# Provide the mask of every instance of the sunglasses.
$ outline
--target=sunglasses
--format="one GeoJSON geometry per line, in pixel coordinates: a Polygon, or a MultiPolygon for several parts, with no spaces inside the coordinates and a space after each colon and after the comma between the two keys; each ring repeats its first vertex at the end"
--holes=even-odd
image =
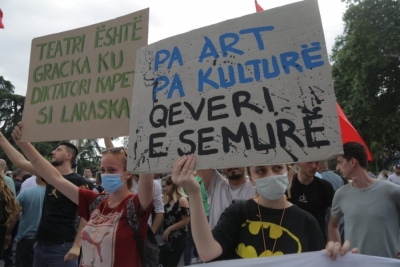
{"type": "Polygon", "coordinates": [[[126,157],[127,156],[127,152],[125,148],[123,147],[113,147],[115,148],[106,149],[102,151],[102,153],[103,155],[109,153],[116,154],[120,153],[121,149],[124,153],[126,157]]]}

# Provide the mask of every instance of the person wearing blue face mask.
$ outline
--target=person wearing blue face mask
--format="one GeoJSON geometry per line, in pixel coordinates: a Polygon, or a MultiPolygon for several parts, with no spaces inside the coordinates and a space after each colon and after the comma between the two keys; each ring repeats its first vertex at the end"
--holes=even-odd
{"type": "MultiPolygon", "coordinates": [[[[313,216],[287,201],[285,192],[290,184],[286,174],[289,170],[289,166],[284,164],[248,167],[248,174],[254,181],[258,196],[253,199],[239,201],[235,200],[222,214],[217,224],[213,230],[209,228],[205,214],[200,212],[202,203],[199,184],[194,179],[192,175],[195,168],[195,160],[194,155],[181,157],[175,164],[172,176],[173,182],[182,187],[188,192],[190,199],[192,234],[201,259],[206,262],[214,260],[224,260],[246,258],[255,258],[290,254],[321,250],[325,248],[325,244],[322,233],[316,220],[313,216]]],[[[340,252],[342,256],[348,251],[350,246],[348,241],[341,248],[339,243],[329,242],[326,247],[328,255],[334,260],[340,252]]],[[[351,252],[357,252],[356,248],[351,252]]]]}
{"type": "Polygon", "coordinates": [[[136,240],[144,241],[147,233],[147,223],[153,207],[153,174],[140,175],[138,186],[138,194],[133,195],[130,190],[132,186],[132,174],[127,172],[127,154],[124,148],[113,148],[103,151],[101,161],[102,185],[109,195],[102,195],[90,190],[78,187],[64,178],[57,169],[52,166],[47,160],[42,157],[30,143],[20,142],[22,124],[20,123],[14,129],[12,137],[22,150],[40,176],[78,206],[78,215],[88,221],[82,232],[82,257],[81,266],[108,267],[142,266],[141,252],[144,244],[138,244],[136,240]],[[135,218],[134,223],[127,218],[135,218]],[[136,228],[130,226],[136,222],[136,228]],[[138,234],[142,238],[136,238],[138,234]],[[95,200],[100,200],[98,204],[95,200]],[[135,233],[133,229],[138,229],[135,233]]]}

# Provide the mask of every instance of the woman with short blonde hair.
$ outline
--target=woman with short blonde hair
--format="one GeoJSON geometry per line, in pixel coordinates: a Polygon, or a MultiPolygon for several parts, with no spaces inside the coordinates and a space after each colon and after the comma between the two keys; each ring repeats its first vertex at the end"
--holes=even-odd
{"type": "Polygon", "coordinates": [[[163,229],[162,238],[165,246],[161,247],[160,252],[160,265],[164,267],[173,267],[177,266],[184,251],[186,246],[186,236],[190,217],[188,200],[186,195],[181,187],[174,184],[170,176],[163,178],[161,184],[162,184],[164,205],[164,219],[162,225],[162,231],[163,229]]]}

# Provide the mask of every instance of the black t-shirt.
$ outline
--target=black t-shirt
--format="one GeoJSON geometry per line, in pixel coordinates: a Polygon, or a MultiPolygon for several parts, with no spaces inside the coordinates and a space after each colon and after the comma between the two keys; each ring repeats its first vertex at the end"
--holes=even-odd
{"type": "MultiPolygon", "coordinates": [[[[162,228],[164,231],[169,227],[182,220],[182,215],[186,216],[190,216],[189,208],[179,206],[179,198],[178,201],[174,203],[173,207],[168,203],[164,205],[164,219],[162,223],[162,228]]],[[[186,225],[181,228],[175,231],[171,232],[169,238],[173,238],[181,235],[185,236],[188,230],[188,226],[186,225]]]]}
{"type": "Polygon", "coordinates": [[[16,193],[16,195],[18,195],[20,191],[22,183],[23,183],[23,181],[16,179],[15,178],[14,182],[16,193]]]}
{"type": "Polygon", "coordinates": [[[223,252],[219,259],[256,258],[259,257],[270,256],[276,239],[276,243],[274,255],[282,255],[322,250],[325,243],[317,222],[311,215],[294,205],[290,207],[286,208],[281,227],[279,225],[282,217],[283,209],[272,209],[260,206],[265,243],[267,251],[265,253],[260,218],[258,215],[258,204],[253,200],[247,200],[245,211],[239,208],[234,204],[230,205],[222,214],[217,224],[212,231],[215,240],[221,245],[223,252]]]}
{"type": "Polygon", "coordinates": [[[325,229],[325,219],[326,209],[332,206],[332,202],[334,194],[334,190],[331,184],[324,180],[317,177],[314,177],[313,181],[308,185],[304,185],[299,182],[297,174],[295,174],[293,178],[291,189],[291,198],[287,199],[294,204],[313,215],[317,220],[325,240],[326,240],[325,229]]]}
{"type": "MultiPolygon", "coordinates": [[[[60,242],[73,242],[76,235],[76,230],[75,223],[77,215],[77,205],[57,190],[51,184],[46,184],[46,189],[41,220],[37,232],[37,239],[41,241],[60,242]]],[[[72,173],[67,175],[63,175],[63,177],[77,186],[86,188],[87,184],[85,178],[75,173],[72,173]]]]}
{"type": "Polygon", "coordinates": [[[94,185],[93,181],[89,180],[91,179],[86,179],[87,187],[87,189],[92,190],[94,189],[94,185]]]}
{"type": "Polygon", "coordinates": [[[104,190],[104,188],[100,185],[98,185],[94,188],[100,193],[102,193],[104,190]]]}

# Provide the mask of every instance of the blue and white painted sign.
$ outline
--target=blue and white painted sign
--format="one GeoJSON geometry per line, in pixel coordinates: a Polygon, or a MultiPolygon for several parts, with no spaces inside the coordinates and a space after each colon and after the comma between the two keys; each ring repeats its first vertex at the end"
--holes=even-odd
{"type": "Polygon", "coordinates": [[[170,172],[177,158],[188,153],[196,153],[197,169],[281,163],[314,161],[329,158],[342,152],[342,145],[331,74],[317,0],[308,0],[234,19],[169,38],[139,49],[137,55],[131,120],[128,170],[138,172],[152,172],[159,173],[170,172]]]}

